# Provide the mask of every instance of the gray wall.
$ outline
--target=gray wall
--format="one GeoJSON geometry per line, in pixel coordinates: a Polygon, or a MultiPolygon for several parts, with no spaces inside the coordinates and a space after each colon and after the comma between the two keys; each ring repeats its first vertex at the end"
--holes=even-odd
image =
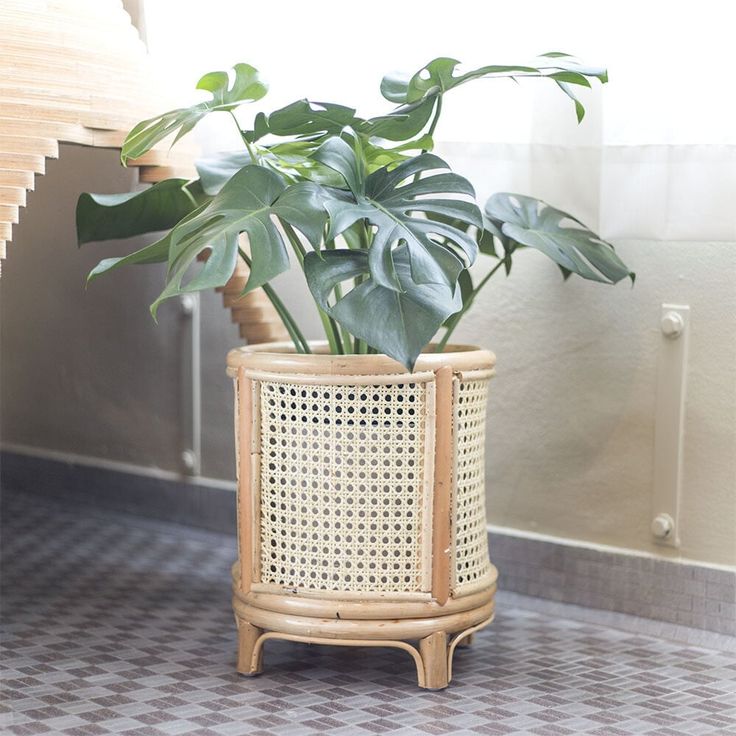
{"type": "MultiPolygon", "coordinates": [[[[136,186],[137,171],[120,167],[117,152],[64,145],[59,160],[47,162],[47,174],[39,178],[14,233],[0,281],[1,389],[0,435],[4,444],[19,445],[178,471],[181,451],[181,360],[187,360],[185,326],[175,299],[162,305],[156,325],[147,308],[163,287],[163,267],[129,267],[94,282],[85,290],[85,275],[101,258],[123,254],[144,244],[144,238],[76,247],[74,216],[77,197],[82,191],[109,192],[126,191],[136,186]]],[[[230,384],[223,371],[226,352],[241,342],[218,293],[210,292],[202,295],[203,441],[203,474],[228,479],[233,473],[232,409],[230,384]]],[[[304,311],[302,296],[293,275],[285,280],[286,301],[304,311]]],[[[316,317],[306,309],[306,330],[315,336],[316,317]]]]}

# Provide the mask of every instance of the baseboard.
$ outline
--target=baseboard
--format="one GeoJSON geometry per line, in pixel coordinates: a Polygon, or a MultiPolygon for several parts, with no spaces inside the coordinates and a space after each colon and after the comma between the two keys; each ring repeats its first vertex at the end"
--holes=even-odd
{"type": "Polygon", "coordinates": [[[539,538],[512,530],[492,528],[489,532],[489,548],[492,561],[500,571],[500,588],[521,594],[569,604],[627,614],[732,636],[736,635],[736,570],[722,566],[660,559],[649,555],[611,548],[601,548],[549,538],[539,538]]]}
{"type": "MultiPolygon", "coordinates": [[[[664,560],[623,550],[599,548],[575,542],[538,537],[508,529],[492,527],[488,533],[491,558],[500,571],[500,587],[504,590],[563,603],[633,615],[732,636],[736,635],[736,570],[694,563],[664,560]]],[[[64,501],[232,534],[236,526],[234,484],[213,479],[189,478],[168,472],[14,447],[0,452],[0,486],[4,489],[32,493],[64,501]]]]}
{"type": "Polygon", "coordinates": [[[0,488],[37,494],[72,503],[81,503],[96,508],[144,516],[148,518],[188,525],[234,535],[236,527],[235,483],[228,483],[214,479],[193,478],[158,469],[147,469],[121,463],[96,462],[95,459],[57,453],[43,453],[32,449],[4,447],[0,453],[0,488]]]}

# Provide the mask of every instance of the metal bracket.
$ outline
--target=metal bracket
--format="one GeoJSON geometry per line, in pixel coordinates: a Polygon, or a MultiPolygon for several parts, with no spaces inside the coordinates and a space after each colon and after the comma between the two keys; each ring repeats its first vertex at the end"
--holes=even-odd
{"type": "Polygon", "coordinates": [[[181,393],[180,403],[181,429],[180,435],[182,444],[181,457],[182,472],[188,475],[199,475],[201,463],[201,380],[200,337],[200,303],[199,294],[195,293],[180,296],[180,307],[183,324],[182,343],[181,375],[180,379],[181,393]]]}
{"type": "Polygon", "coordinates": [[[659,346],[655,417],[654,463],[654,484],[652,496],[652,515],[651,532],[656,543],[676,547],[680,547],[679,522],[679,506],[682,478],[682,464],[689,337],[690,307],[685,305],[663,304],[660,313],[660,326],[661,334],[659,346]]]}

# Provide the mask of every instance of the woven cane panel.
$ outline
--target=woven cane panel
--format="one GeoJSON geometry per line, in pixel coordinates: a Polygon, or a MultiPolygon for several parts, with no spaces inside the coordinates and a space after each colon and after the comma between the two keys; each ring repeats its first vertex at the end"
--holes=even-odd
{"type": "Polygon", "coordinates": [[[454,589],[458,590],[479,580],[490,570],[487,542],[486,523],[484,462],[486,407],[489,380],[485,379],[460,382],[457,397],[458,404],[456,413],[457,461],[456,475],[457,483],[454,504],[456,517],[455,558],[455,572],[454,589]]]}
{"type": "Polygon", "coordinates": [[[377,386],[345,385],[313,385],[260,381],[261,420],[260,527],[260,581],[290,588],[368,592],[422,592],[422,555],[424,516],[427,385],[419,382],[377,386]]]}

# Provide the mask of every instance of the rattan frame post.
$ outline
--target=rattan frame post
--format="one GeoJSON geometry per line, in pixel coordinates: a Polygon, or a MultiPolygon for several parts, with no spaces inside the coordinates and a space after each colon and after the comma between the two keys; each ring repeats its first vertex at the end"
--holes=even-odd
{"type": "Polygon", "coordinates": [[[380,646],[400,648],[413,656],[420,688],[440,689],[449,685],[455,648],[469,644],[473,633],[493,621],[497,571],[488,558],[485,523],[484,452],[486,394],[495,363],[493,353],[469,346],[449,346],[444,352],[421,355],[412,374],[384,355],[330,355],[322,344],[314,344],[314,354],[297,356],[285,342],[234,349],[228,356],[228,372],[235,384],[235,424],[238,479],[238,560],[233,566],[233,606],[238,632],[237,671],[248,676],[261,672],[264,643],[271,639],[346,646],[380,646]]]}

